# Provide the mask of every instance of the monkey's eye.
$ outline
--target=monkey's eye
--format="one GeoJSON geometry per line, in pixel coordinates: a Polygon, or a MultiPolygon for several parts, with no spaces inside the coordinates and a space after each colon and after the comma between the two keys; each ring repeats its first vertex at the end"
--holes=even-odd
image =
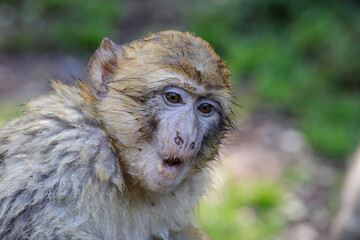
{"type": "Polygon", "coordinates": [[[180,94],[179,94],[172,92],[167,92],[166,94],[165,92],[165,96],[167,100],[171,103],[181,103],[183,102],[181,97],[180,94]]]}
{"type": "Polygon", "coordinates": [[[208,103],[203,103],[199,105],[198,110],[202,113],[206,115],[210,114],[213,110],[213,105],[212,105],[208,103]]]}

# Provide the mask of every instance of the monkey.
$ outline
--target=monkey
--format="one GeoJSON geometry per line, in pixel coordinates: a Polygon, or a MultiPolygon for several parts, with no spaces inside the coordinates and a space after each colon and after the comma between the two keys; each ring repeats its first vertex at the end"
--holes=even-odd
{"type": "Polygon", "coordinates": [[[169,30],[149,35],[142,39],[119,45],[107,38],[103,39],[88,64],[86,81],[78,80],[71,86],[53,80],[53,92],[28,102],[23,116],[5,125],[0,134],[0,239],[146,239],[209,239],[195,221],[194,214],[200,199],[205,193],[211,182],[212,163],[217,159],[220,144],[232,124],[230,73],[227,66],[206,41],[189,33],[169,30]]]}

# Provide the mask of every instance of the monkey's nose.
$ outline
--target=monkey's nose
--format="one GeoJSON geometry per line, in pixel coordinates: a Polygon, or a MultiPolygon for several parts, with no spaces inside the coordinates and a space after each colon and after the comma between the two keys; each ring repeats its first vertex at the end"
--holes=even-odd
{"type": "Polygon", "coordinates": [[[195,141],[191,141],[191,139],[186,139],[186,141],[181,137],[178,131],[176,131],[176,137],[174,139],[175,144],[179,146],[183,153],[188,152],[187,154],[189,154],[189,151],[194,150],[196,145],[195,141]]]}
{"type": "Polygon", "coordinates": [[[175,137],[175,140],[174,138],[176,145],[182,146],[183,142],[184,142],[182,138],[180,136],[176,136],[178,137],[175,137]]]}

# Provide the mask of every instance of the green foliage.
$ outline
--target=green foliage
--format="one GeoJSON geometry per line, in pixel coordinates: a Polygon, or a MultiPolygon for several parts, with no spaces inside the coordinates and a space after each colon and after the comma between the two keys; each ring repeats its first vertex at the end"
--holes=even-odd
{"type": "Polygon", "coordinates": [[[292,1],[278,0],[228,0],[209,3],[203,1],[196,3],[190,16],[190,24],[196,34],[208,40],[227,61],[233,76],[232,80],[236,89],[251,89],[253,94],[256,98],[256,107],[269,107],[297,120],[298,127],[305,132],[307,138],[316,152],[333,159],[343,159],[353,151],[359,139],[360,99],[360,48],[356,47],[360,36],[360,5],[352,1],[321,1],[299,0],[292,1]]]}
{"type": "Polygon", "coordinates": [[[91,0],[87,1],[57,0],[38,0],[34,1],[26,0],[21,2],[9,0],[5,0],[0,3],[0,8],[4,10],[0,12],[0,30],[2,33],[0,36],[0,49],[4,49],[17,52],[25,51],[62,50],[67,50],[72,51],[72,54],[83,51],[94,50],[104,36],[112,37],[115,32],[118,21],[122,15],[121,6],[117,0],[91,0]]]}
{"type": "Polygon", "coordinates": [[[252,240],[269,239],[277,234],[286,225],[286,220],[280,209],[283,202],[283,190],[275,183],[271,183],[260,180],[244,186],[238,185],[234,183],[226,185],[223,194],[221,198],[210,197],[201,203],[199,215],[199,222],[212,239],[218,239],[227,239],[232,240],[243,239],[252,240]]]}

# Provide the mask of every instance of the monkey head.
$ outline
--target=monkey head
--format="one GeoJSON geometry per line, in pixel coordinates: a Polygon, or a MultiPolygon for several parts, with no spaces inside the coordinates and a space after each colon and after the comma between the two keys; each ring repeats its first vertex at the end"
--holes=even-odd
{"type": "Polygon", "coordinates": [[[115,147],[119,153],[119,162],[125,173],[129,175],[132,183],[141,185],[145,190],[156,192],[165,192],[173,190],[182,182],[193,175],[201,172],[208,167],[210,162],[217,157],[219,144],[230,124],[229,116],[230,110],[230,96],[229,71],[226,65],[216,54],[207,42],[188,33],[183,33],[175,31],[166,31],[151,35],[146,38],[120,46],[105,38],[89,61],[87,76],[87,83],[95,99],[96,108],[108,134],[112,136],[115,147]]]}

